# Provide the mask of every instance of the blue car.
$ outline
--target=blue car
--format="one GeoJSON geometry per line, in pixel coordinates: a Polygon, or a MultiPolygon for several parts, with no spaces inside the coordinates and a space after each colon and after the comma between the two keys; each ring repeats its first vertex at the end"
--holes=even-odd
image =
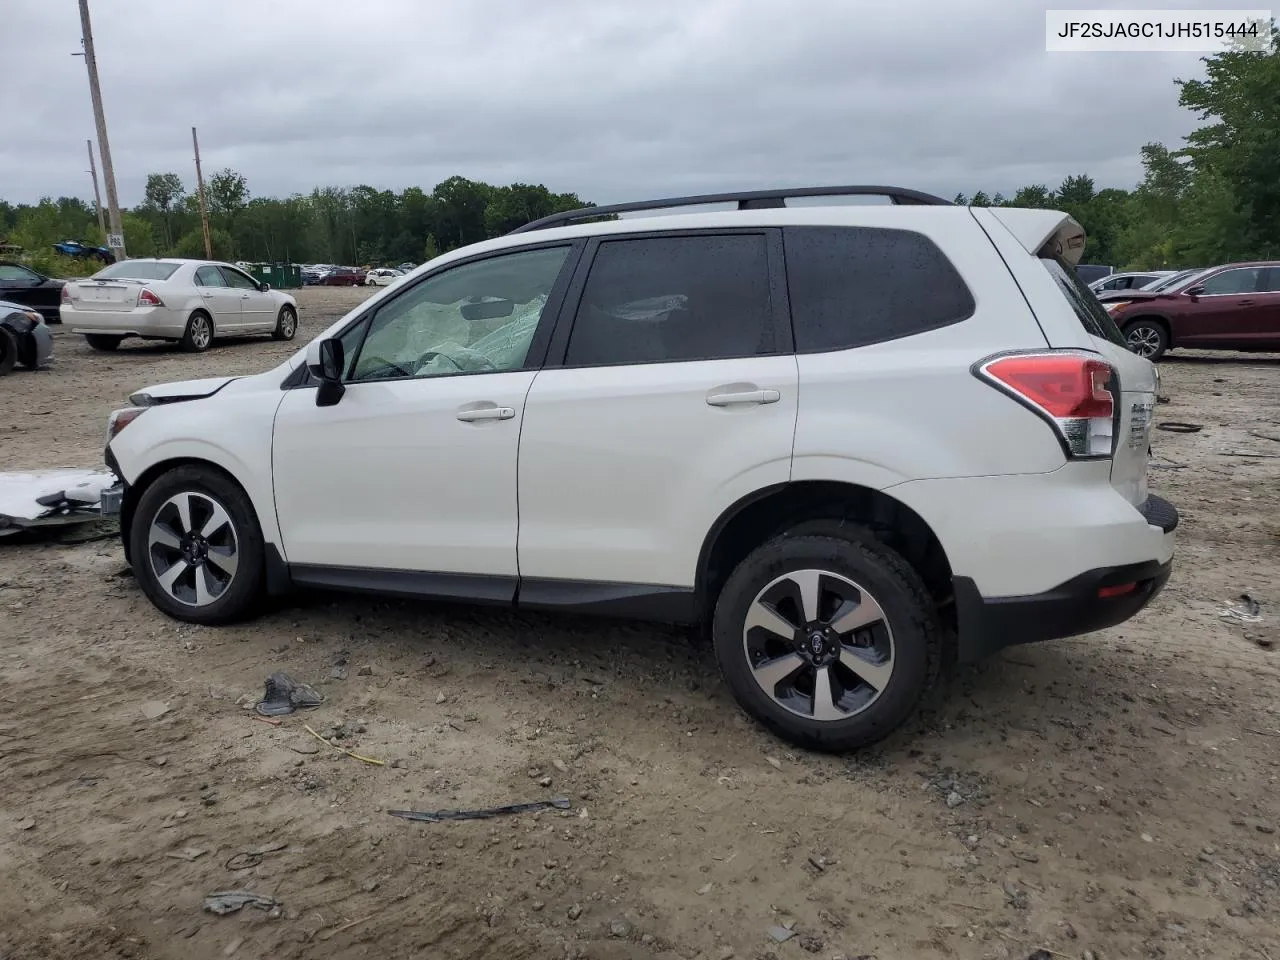
{"type": "Polygon", "coordinates": [[[80,241],[68,240],[53,244],[55,250],[64,255],[80,259],[96,259],[106,264],[115,263],[116,257],[108,247],[86,245],[80,241]]]}

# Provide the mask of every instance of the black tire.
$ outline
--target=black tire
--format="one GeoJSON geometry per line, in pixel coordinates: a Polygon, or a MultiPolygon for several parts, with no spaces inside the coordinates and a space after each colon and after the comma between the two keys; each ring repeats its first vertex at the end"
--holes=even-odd
{"type": "MultiPolygon", "coordinates": [[[[713,643],[722,674],[740,706],[778,736],[803,747],[830,752],[854,750],[881,740],[908,719],[938,677],[941,666],[943,629],[933,603],[918,573],[899,555],[864,529],[831,523],[827,533],[814,533],[814,523],[771,539],[749,554],[731,574],[717,600],[713,625],[713,643]],[[770,585],[794,572],[823,570],[825,585],[848,583],[859,588],[858,612],[868,594],[884,615],[867,628],[849,632],[847,639],[859,642],[838,646],[841,651],[864,646],[889,652],[890,673],[878,693],[872,685],[843,686],[838,698],[858,707],[847,712],[837,706],[838,719],[820,721],[800,713],[786,707],[757,681],[747,649],[746,620],[756,601],[770,585]]],[[[831,677],[846,668],[830,664],[831,677]]],[[[810,697],[811,712],[817,712],[816,701],[810,697]]],[[[773,687],[784,689],[785,679],[773,687]]]]}
{"type": "Polygon", "coordinates": [[[280,341],[292,341],[296,335],[298,322],[296,312],[292,307],[285,305],[280,310],[275,328],[272,334],[273,339],[280,341]]]}
{"type": "Polygon", "coordinates": [[[1145,357],[1153,362],[1158,362],[1168,350],[1170,345],[1168,332],[1163,323],[1158,320],[1149,318],[1138,318],[1124,325],[1123,332],[1128,349],[1138,355],[1145,357]]]}
{"type": "Polygon", "coordinates": [[[0,376],[8,375],[13,369],[17,361],[18,347],[16,337],[9,329],[0,327],[0,376]]]}
{"type": "Polygon", "coordinates": [[[185,331],[179,342],[179,346],[182,351],[192,353],[204,352],[212,344],[214,336],[214,326],[211,316],[203,310],[195,310],[189,317],[185,331]]]}
{"type": "Polygon", "coordinates": [[[96,351],[107,352],[115,351],[120,345],[124,337],[115,335],[93,334],[86,334],[85,338],[89,347],[96,351]]]}
{"type": "Polygon", "coordinates": [[[130,555],[135,578],[154,605],[174,619],[203,624],[223,624],[243,619],[254,612],[264,593],[265,547],[260,527],[250,499],[238,485],[216,469],[184,465],[162,475],[141,494],[129,528],[130,555]],[[176,541],[189,545],[189,537],[179,537],[182,516],[172,501],[187,498],[191,526],[209,536],[185,549],[153,542],[155,527],[167,529],[176,541]],[[168,589],[161,581],[161,573],[172,571],[179,562],[184,566],[168,589]],[[209,518],[216,515],[212,506],[220,507],[228,521],[210,526],[209,518]],[[202,577],[205,596],[198,594],[197,578],[202,577]],[[234,556],[234,568],[228,576],[225,565],[234,556]]]}

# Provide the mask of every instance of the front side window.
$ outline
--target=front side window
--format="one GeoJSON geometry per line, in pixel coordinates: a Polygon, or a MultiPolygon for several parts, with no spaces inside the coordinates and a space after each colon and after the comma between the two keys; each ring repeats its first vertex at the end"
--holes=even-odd
{"type": "Polygon", "coordinates": [[[350,381],[392,379],[518,370],[524,363],[547,301],[569,253],[569,247],[556,247],[503,255],[451,268],[422,282],[379,307],[360,346],[349,377],[350,381]]]}
{"type": "Polygon", "coordinates": [[[772,353],[775,348],[766,241],[763,234],[620,239],[600,242],[575,316],[564,362],[570,366],[653,363],[758,356],[772,353]]]}
{"type": "Polygon", "coordinates": [[[258,286],[256,282],[240,271],[227,267],[220,267],[220,271],[226,282],[226,285],[233,288],[242,289],[257,290],[258,286]]]}
{"type": "Polygon", "coordinates": [[[1271,267],[1267,272],[1267,276],[1259,287],[1259,292],[1280,293],[1280,267],[1271,267]]]}
{"type": "Polygon", "coordinates": [[[204,287],[226,287],[227,285],[221,273],[216,267],[210,266],[206,266],[198,269],[195,273],[195,279],[196,285],[204,287]]]}
{"type": "Polygon", "coordinates": [[[1228,270],[1211,277],[1203,282],[1202,296],[1228,295],[1252,293],[1258,290],[1260,276],[1264,268],[1253,267],[1228,270]]]}

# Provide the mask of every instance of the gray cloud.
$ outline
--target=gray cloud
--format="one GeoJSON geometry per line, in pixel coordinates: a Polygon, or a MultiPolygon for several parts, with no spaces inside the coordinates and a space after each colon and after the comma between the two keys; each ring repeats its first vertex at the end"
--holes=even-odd
{"type": "MultiPolygon", "coordinates": [[[[938,192],[1004,190],[1087,171],[1103,186],[1131,186],[1139,177],[1138,147],[1152,139],[1175,145],[1196,123],[1178,104],[1174,76],[1199,76],[1202,65],[1190,54],[1049,54],[1044,51],[1044,6],[1006,0],[905,0],[872,8],[844,0],[798,0],[789,7],[762,0],[366,0],[359,4],[322,0],[220,0],[93,0],[95,38],[121,201],[137,203],[147,172],[174,171],[193,181],[189,127],[198,125],[206,170],[230,165],[247,175],[253,195],[283,195],[323,184],[428,187],[454,173],[491,182],[539,182],[601,202],[684,192],[786,184],[885,182],[938,192]]],[[[24,79],[0,88],[0,197],[14,201],[63,194],[90,196],[83,144],[94,133],[83,60],[68,55],[80,47],[75,0],[6,0],[0,47],[7,76],[24,79]]]]}

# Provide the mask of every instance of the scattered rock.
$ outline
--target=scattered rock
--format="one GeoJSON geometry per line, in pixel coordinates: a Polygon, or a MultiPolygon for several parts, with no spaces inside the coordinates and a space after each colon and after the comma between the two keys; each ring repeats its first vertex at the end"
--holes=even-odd
{"type": "Polygon", "coordinates": [[[538,780],[538,784],[543,787],[546,788],[551,786],[553,782],[551,776],[544,776],[538,780]]]}
{"type": "Polygon", "coordinates": [[[610,935],[615,938],[624,939],[629,938],[633,932],[633,928],[630,922],[623,918],[619,918],[611,922],[610,927],[610,935]]]}
{"type": "Polygon", "coordinates": [[[312,738],[295,744],[290,744],[289,749],[296,753],[308,755],[313,755],[319,752],[318,744],[312,738]]]}
{"type": "Polygon", "coordinates": [[[965,798],[958,792],[953,790],[946,796],[946,806],[953,809],[959,806],[965,802],[965,798]]]}
{"type": "Polygon", "coordinates": [[[1053,960],[1053,955],[1044,949],[1037,949],[1028,956],[1027,960],[1053,960]]]}
{"type": "Polygon", "coordinates": [[[729,946],[723,946],[719,951],[717,955],[719,960],[732,960],[735,956],[735,949],[729,946]]]}
{"type": "Polygon", "coordinates": [[[1096,954],[1091,950],[1085,950],[1082,955],[1082,960],[1097,960],[1096,954]]]}
{"type": "Polygon", "coordinates": [[[152,700],[141,703],[140,710],[145,719],[152,721],[156,720],[170,712],[170,706],[164,702],[152,700]]]}
{"type": "Polygon", "coordinates": [[[704,896],[712,891],[714,884],[709,882],[697,889],[697,894],[700,896],[704,896]]]}
{"type": "Polygon", "coordinates": [[[782,769],[782,765],[781,761],[777,758],[772,756],[766,756],[766,761],[772,766],[777,769],[782,769]]]}
{"type": "Polygon", "coordinates": [[[1141,841],[1148,843],[1153,843],[1153,837],[1149,834],[1144,832],[1140,835],[1141,841]]]}
{"type": "Polygon", "coordinates": [[[840,929],[844,927],[844,920],[837,915],[825,910],[819,910],[818,916],[821,921],[831,927],[836,929],[840,929]]]}
{"type": "Polygon", "coordinates": [[[371,676],[375,673],[372,664],[365,664],[358,667],[356,675],[364,677],[371,676]]]}
{"type": "Polygon", "coordinates": [[[1073,940],[1077,939],[1078,933],[1072,924],[1068,921],[1062,921],[1059,925],[1060,931],[1065,938],[1073,940]]]}
{"type": "Polygon", "coordinates": [[[436,704],[443,704],[447,702],[447,695],[442,691],[437,694],[435,701],[436,704]]]}
{"type": "Polygon", "coordinates": [[[1029,907],[1029,899],[1027,893],[1011,881],[1007,880],[1003,882],[1002,887],[1008,904],[1018,910],[1027,910],[1029,907]]]}
{"type": "Polygon", "coordinates": [[[799,943],[801,948],[811,953],[818,953],[824,948],[825,942],[818,934],[806,933],[800,936],[799,943]]]}
{"type": "Polygon", "coordinates": [[[162,767],[166,765],[168,761],[167,755],[162,755],[153,759],[153,763],[158,767],[162,767]]]}
{"type": "Polygon", "coordinates": [[[1270,835],[1274,834],[1276,832],[1274,827],[1268,824],[1256,824],[1255,829],[1260,833],[1270,835]]]}
{"type": "Polygon", "coordinates": [[[405,767],[405,761],[397,758],[392,760],[390,764],[391,768],[400,769],[405,767]]]}
{"type": "Polygon", "coordinates": [[[552,760],[552,764],[560,773],[568,773],[568,767],[565,762],[557,758],[552,760]]]}
{"type": "Polygon", "coordinates": [[[337,680],[346,680],[348,676],[348,672],[346,668],[342,666],[336,666],[331,668],[329,675],[330,679],[337,680]]]}
{"type": "Polygon", "coordinates": [[[28,831],[34,829],[36,825],[36,819],[29,817],[17,821],[16,828],[22,831],[28,831]]]}
{"type": "Polygon", "coordinates": [[[568,908],[567,915],[569,919],[575,921],[579,919],[582,913],[582,906],[575,904],[568,908]]]}

